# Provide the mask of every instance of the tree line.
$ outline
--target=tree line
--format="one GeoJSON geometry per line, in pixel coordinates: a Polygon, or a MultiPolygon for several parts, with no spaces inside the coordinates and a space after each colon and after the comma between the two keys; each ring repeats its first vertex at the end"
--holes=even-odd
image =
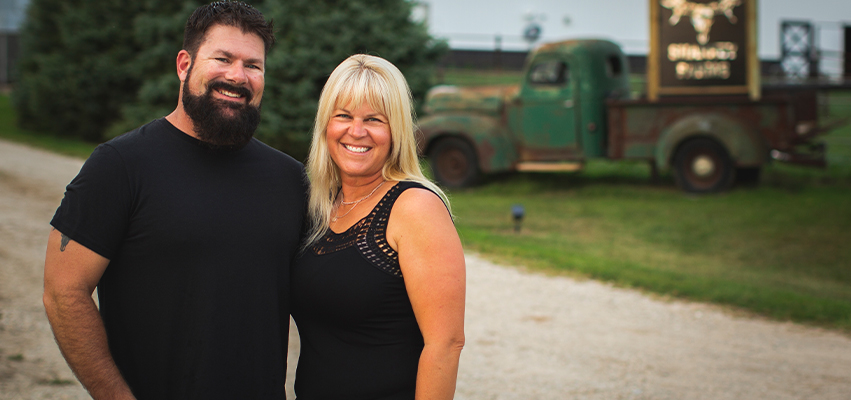
{"type": "MultiPolygon", "coordinates": [[[[20,123],[24,128],[97,142],[111,138],[169,113],[176,106],[179,84],[175,71],[175,58],[182,45],[183,26],[190,13],[204,1],[146,0],[31,0],[21,32],[21,54],[13,96],[20,123]]],[[[326,0],[258,0],[249,2],[274,21],[278,41],[267,56],[266,88],[264,94],[262,123],[255,134],[259,139],[300,159],[305,157],[320,91],[334,67],[351,54],[364,53],[380,56],[396,64],[407,78],[415,98],[421,98],[430,85],[436,63],[447,49],[446,44],[429,36],[425,24],[411,20],[411,2],[403,0],[352,0],[341,2],[326,0]]]]}

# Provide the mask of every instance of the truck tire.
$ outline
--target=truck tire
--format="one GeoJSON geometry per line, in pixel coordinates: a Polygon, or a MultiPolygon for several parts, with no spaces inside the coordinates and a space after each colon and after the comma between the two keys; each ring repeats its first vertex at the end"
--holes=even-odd
{"type": "Polygon", "coordinates": [[[687,141],[678,148],[675,154],[673,162],[676,183],[682,190],[692,193],[708,193],[724,191],[731,186],[735,178],[735,169],[728,153],[722,145],[710,138],[696,138],[687,141]]]}
{"type": "Polygon", "coordinates": [[[473,186],[479,178],[479,169],[476,155],[473,149],[465,140],[455,137],[450,137],[439,140],[428,154],[430,163],[435,180],[441,185],[448,188],[458,188],[473,186]]]}

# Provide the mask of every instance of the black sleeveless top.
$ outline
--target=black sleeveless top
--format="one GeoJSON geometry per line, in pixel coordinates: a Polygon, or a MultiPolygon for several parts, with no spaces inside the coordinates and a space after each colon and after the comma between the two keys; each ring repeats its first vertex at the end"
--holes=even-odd
{"type": "Polygon", "coordinates": [[[291,311],[300,335],[301,347],[295,382],[295,393],[299,400],[349,399],[356,400],[414,400],[418,361],[423,348],[423,340],[410,303],[396,253],[386,241],[386,228],[392,207],[399,195],[408,188],[425,188],[418,183],[402,181],[391,188],[368,215],[344,232],[338,234],[330,231],[296,260],[292,268],[291,294],[292,298],[291,311]]]}

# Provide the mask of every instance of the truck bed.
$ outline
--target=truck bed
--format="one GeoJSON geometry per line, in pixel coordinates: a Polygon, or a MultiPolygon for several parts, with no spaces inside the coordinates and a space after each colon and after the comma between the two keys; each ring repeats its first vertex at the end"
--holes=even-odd
{"type": "MultiPolygon", "coordinates": [[[[614,159],[654,159],[661,155],[656,145],[675,129],[690,129],[692,134],[700,134],[702,129],[710,130],[719,128],[711,126],[716,121],[730,121],[732,128],[759,133],[759,137],[753,139],[768,149],[791,150],[795,145],[804,143],[816,134],[817,116],[815,92],[766,91],[760,101],[752,101],[746,96],[694,96],[666,97],[654,102],[643,99],[632,100],[616,99],[607,101],[608,141],[607,145],[608,157],[614,159]],[[691,121],[689,125],[683,121],[691,121]]],[[[735,152],[735,148],[727,151],[735,152]]]]}

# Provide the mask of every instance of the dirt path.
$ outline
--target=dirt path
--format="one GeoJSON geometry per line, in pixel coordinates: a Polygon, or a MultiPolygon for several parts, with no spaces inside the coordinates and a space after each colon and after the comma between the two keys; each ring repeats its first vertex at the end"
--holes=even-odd
{"type": "MultiPolygon", "coordinates": [[[[525,273],[517,269],[497,266],[474,255],[468,255],[467,345],[463,353],[457,400],[571,399],[851,399],[851,337],[794,324],[737,316],[711,305],[653,299],[635,291],[614,288],[603,283],[525,273]]],[[[48,222],[60,200],[65,186],[79,169],[83,162],[0,141],[0,399],[85,399],[89,397],[73,377],[55,345],[41,305],[42,273],[45,241],[50,228],[48,222]]]]}
{"type": "Polygon", "coordinates": [[[64,187],[80,168],[83,162],[0,141],[0,399],[84,399],[88,397],[65,364],[55,344],[42,307],[42,272],[46,239],[50,229],[48,222],[62,197],[64,187]]]}

